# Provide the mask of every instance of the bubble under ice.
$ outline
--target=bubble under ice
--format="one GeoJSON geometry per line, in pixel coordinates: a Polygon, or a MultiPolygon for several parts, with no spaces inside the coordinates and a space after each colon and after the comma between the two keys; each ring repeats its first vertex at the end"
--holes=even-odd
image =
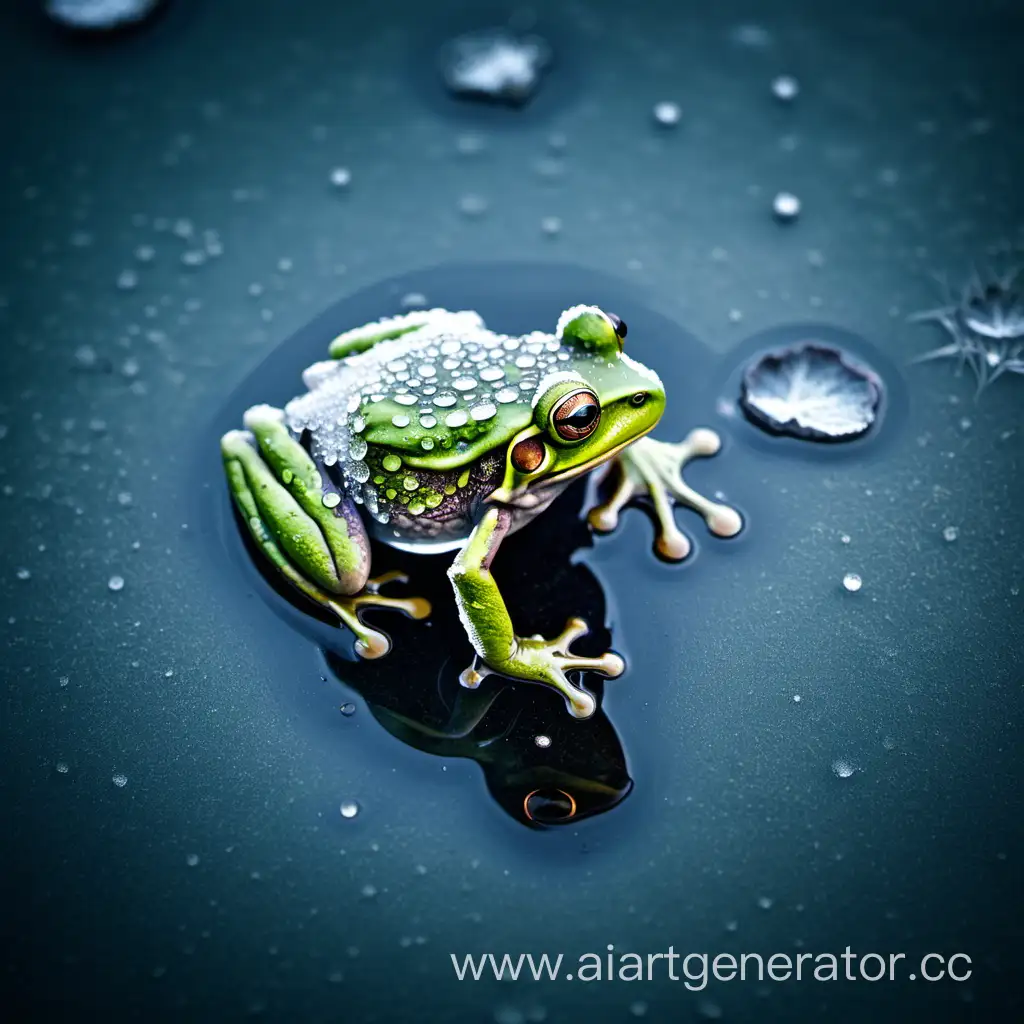
{"type": "Polygon", "coordinates": [[[59,25],[76,30],[110,30],[140,23],[150,16],[165,0],[46,0],[45,9],[48,16],[59,25]]]}
{"type": "Polygon", "coordinates": [[[740,404],[749,419],[766,431],[805,440],[844,441],[863,435],[875,422],[882,394],[881,381],[874,372],[855,363],[842,351],[817,343],[804,343],[788,348],[765,353],[746,367],[742,380],[740,404]]]}
{"type": "Polygon", "coordinates": [[[447,43],[441,53],[441,69],[444,80],[449,89],[456,94],[520,106],[528,101],[538,89],[541,76],[551,59],[551,49],[544,40],[534,36],[521,37],[502,29],[493,29],[459,36],[447,43]]]}

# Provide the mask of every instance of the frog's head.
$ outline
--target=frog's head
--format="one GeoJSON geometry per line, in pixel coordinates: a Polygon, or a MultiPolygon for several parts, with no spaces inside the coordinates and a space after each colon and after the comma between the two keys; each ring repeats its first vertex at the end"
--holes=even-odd
{"type": "Polygon", "coordinates": [[[506,473],[501,487],[492,496],[492,500],[514,502],[531,492],[567,481],[596,467],[650,431],[660,419],[665,405],[665,392],[658,375],[623,352],[626,324],[618,317],[593,306],[575,306],[561,315],[555,335],[571,356],[558,369],[541,379],[533,398],[531,423],[511,438],[506,459],[506,473]]]}

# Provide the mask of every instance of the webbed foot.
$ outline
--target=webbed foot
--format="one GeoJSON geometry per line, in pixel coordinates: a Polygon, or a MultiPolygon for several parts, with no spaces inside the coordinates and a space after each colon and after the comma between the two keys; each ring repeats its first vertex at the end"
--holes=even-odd
{"type": "Polygon", "coordinates": [[[570,714],[579,719],[589,718],[597,708],[593,695],[570,681],[567,672],[592,670],[610,678],[620,676],[626,667],[623,659],[612,651],[595,658],[575,655],[570,652],[571,643],[590,632],[584,619],[574,617],[568,621],[563,632],[550,641],[538,636],[527,638],[515,637],[510,656],[505,660],[491,664],[477,657],[472,666],[461,673],[460,682],[463,686],[472,689],[477,687],[487,675],[494,673],[516,679],[542,683],[556,690],[564,697],[570,714]]]}
{"type": "Polygon", "coordinates": [[[429,616],[432,608],[428,600],[419,597],[395,598],[379,594],[380,587],[392,582],[408,583],[408,577],[399,571],[389,571],[374,579],[368,579],[362,591],[349,597],[330,595],[325,603],[356,636],[355,651],[361,658],[372,660],[386,655],[391,650],[391,641],[386,634],[368,626],[361,620],[361,610],[368,608],[383,608],[401,611],[411,618],[421,620],[429,616]]]}
{"type": "Polygon", "coordinates": [[[690,553],[691,543],[675,524],[672,506],[679,504],[696,510],[705,520],[711,532],[719,537],[732,537],[741,531],[743,522],[738,512],[730,507],[707,499],[688,486],[683,478],[683,469],[693,458],[713,456],[720,450],[721,440],[718,434],[707,428],[694,429],[681,443],[667,443],[644,437],[623,450],[612,463],[611,472],[616,474],[613,488],[607,499],[591,509],[588,515],[589,524],[598,532],[609,532],[617,526],[620,510],[636,496],[648,496],[651,500],[656,521],[655,551],[668,561],[680,561],[690,553]]]}

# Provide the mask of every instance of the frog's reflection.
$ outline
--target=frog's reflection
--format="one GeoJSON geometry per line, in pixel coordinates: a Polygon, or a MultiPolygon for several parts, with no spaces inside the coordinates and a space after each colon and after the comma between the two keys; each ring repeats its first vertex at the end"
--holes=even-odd
{"type": "MultiPolygon", "coordinates": [[[[369,710],[387,731],[411,746],[437,756],[471,758],[480,765],[493,798],[514,818],[535,828],[563,824],[610,810],[625,798],[633,787],[618,733],[600,707],[592,717],[581,721],[570,716],[561,697],[547,688],[488,676],[477,690],[461,687],[457,676],[471,662],[473,653],[459,619],[446,571],[453,555],[418,556],[379,545],[374,549],[374,571],[399,570],[410,578],[406,591],[428,598],[434,608],[429,619],[418,623],[395,614],[372,611],[373,623],[391,636],[393,647],[386,657],[371,662],[354,657],[351,634],[337,628],[314,631],[335,677],[362,696],[369,710]]],[[[593,631],[574,646],[581,654],[598,654],[609,649],[611,637],[604,626],[605,598],[600,583],[585,565],[571,560],[572,551],[592,544],[589,530],[579,517],[586,482],[579,482],[542,517],[505,541],[493,565],[515,624],[524,635],[557,633],[569,615],[584,616],[593,631]]],[[[589,672],[580,682],[600,700],[605,680],[589,672]]],[[[295,604],[295,593],[265,573],[268,582],[295,604]]]]}

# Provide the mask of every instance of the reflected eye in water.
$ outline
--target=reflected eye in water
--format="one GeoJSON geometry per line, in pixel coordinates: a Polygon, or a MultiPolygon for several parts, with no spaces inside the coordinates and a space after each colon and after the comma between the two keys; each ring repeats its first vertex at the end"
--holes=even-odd
{"type": "Polygon", "coordinates": [[[576,800],[569,794],[561,789],[536,789],[525,797],[523,807],[528,820],[543,824],[549,824],[567,821],[575,816],[577,809],[576,800]]]}

